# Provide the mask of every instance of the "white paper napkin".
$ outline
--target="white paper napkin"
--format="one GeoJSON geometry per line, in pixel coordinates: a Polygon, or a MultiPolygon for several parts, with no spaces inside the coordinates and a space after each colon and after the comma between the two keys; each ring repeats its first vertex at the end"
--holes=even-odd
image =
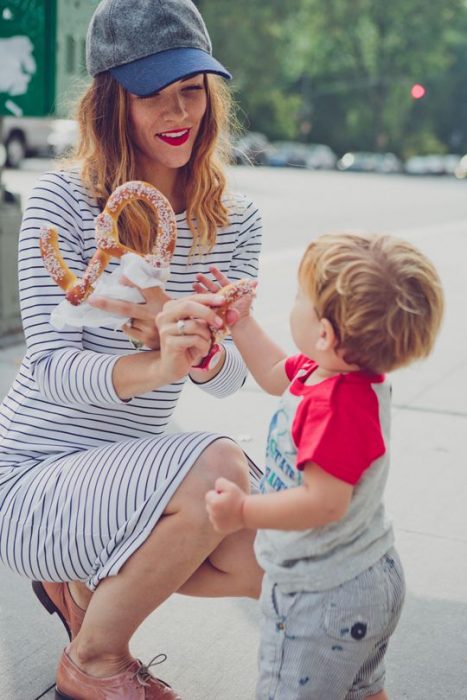
{"type": "MultiPolygon", "coordinates": [[[[163,287],[169,275],[169,266],[156,268],[138,255],[133,253],[128,253],[121,257],[120,265],[111,273],[103,273],[96,284],[94,294],[103,297],[136,303],[145,301],[138,289],[122,284],[120,280],[122,275],[141,288],[163,287]]],[[[84,302],[77,306],[72,305],[65,299],[52,311],[50,321],[52,326],[59,330],[67,327],[95,327],[104,326],[118,329],[130,319],[125,317],[95,308],[84,302]]]]}

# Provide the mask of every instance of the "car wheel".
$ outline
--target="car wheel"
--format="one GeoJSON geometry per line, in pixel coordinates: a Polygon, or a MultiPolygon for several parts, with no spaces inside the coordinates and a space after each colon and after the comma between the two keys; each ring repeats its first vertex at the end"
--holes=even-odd
{"type": "Polygon", "coordinates": [[[26,155],[26,149],[24,139],[20,134],[13,134],[8,139],[5,145],[6,151],[6,163],[8,167],[17,168],[19,166],[26,155]]]}

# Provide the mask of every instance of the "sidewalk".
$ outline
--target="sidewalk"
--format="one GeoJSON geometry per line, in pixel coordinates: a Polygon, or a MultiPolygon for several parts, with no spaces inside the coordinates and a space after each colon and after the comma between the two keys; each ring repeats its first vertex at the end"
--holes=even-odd
{"type": "MultiPolygon", "coordinates": [[[[387,491],[387,507],[394,520],[398,547],[405,565],[409,593],[403,617],[388,654],[388,692],[392,700],[467,700],[467,473],[462,439],[467,429],[467,329],[465,306],[467,237],[462,226],[452,225],[430,231],[409,230],[405,236],[421,247],[437,265],[445,286],[448,307],[443,330],[433,357],[418,366],[394,373],[394,411],[392,453],[392,469],[387,491]]],[[[200,600],[174,596],[147,620],[134,639],[134,652],[146,662],[162,651],[169,657],[157,673],[171,682],[185,700],[253,700],[255,686],[258,612],[256,603],[245,600],[200,600]]],[[[0,698],[7,700],[32,700],[39,697],[53,698],[53,692],[40,696],[53,682],[56,660],[67,639],[59,622],[46,615],[33,598],[28,583],[0,566],[0,698]]],[[[183,429],[210,429],[232,435],[253,458],[261,463],[268,421],[276,400],[263,394],[250,379],[240,393],[221,402],[190,386],[185,391],[174,418],[183,429]]],[[[267,254],[263,257],[260,294],[256,313],[275,337],[282,338],[294,289],[295,272],[301,249],[267,254]]],[[[3,396],[16,370],[24,348],[20,344],[0,351],[0,391],[3,396]]]]}

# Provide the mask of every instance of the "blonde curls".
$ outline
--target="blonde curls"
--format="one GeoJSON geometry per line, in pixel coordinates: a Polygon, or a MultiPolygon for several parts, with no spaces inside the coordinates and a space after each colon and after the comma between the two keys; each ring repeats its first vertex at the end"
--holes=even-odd
{"type": "Polygon", "coordinates": [[[443,317],[444,299],[440,279],[432,263],[412,244],[388,235],[338,234],[322,235],[307,248],[299,269],[300,284],[309,295],[320,318],[327,318],[334,328],[344,360],[363,369],[376,372],[386,372],[408,364],[412,361],[427,356],[432,350],[443,317]]]}
{"type": "MultiPolygon", "coordinates": [[[[96,76],[78,104],[78,120],[80,136],[76,150],[70,160],[80,162],[82,180],[102,209],[113,190],[124,182],[138,178],[135,154],[129,131],[128,106],[128,94],[112,77],[107,71],[96,76]]],[[[193,237],[193,249],[211,249],[216,241],[217,228],[228,225],[228,212],[222,200],[226,185],[224,167],[228,160],[229,146],[229,128],[232,118],[232,107],[229,92],[221,79],[216,76],[206,75],[207,109],[202,121],[190,162],[182,169],[187,199],[187,218],[193,237]]],[[[152,233],[155,229],[154,215],[144,203],[136,202],[125,208],[120,218],[119,226],[121,242],[141,252],[148,253],[152,246],[152,233]]]]}

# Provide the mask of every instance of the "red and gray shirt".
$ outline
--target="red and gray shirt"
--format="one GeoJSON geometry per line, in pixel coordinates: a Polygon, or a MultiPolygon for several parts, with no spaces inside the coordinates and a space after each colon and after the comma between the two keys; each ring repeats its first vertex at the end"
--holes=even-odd
{"type": "Polygon", "coordinates": [[[314,385],[305,384],[318,365],[303,354],[287,359],[286,370],[290,383],[271,422],[268,439],[265,472],[261,485],[263,493],[295,487],[301,484],[301,472],[307,462],[313,462],[335,477],[352,485],[354,489],[349,509],[340,521],[304,531],[261,530],[258,534],[255,547],[259,563],[283,591],[307,590],[318,591],[332,588],[357,575],[376,562],[393,544],[393,530],[385,515],[382,500],[389,464],[390,386],[384,375],[355,372],[336,375],[314,385]]]}

